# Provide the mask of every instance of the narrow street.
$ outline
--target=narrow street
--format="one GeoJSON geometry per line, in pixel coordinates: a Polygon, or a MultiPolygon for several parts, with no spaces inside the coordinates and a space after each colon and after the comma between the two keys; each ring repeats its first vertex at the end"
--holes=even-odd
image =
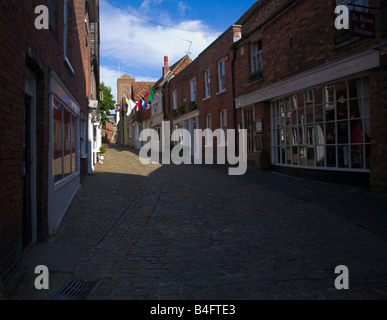
{"type": "Polygon", "coordinates": [[[102,281],[96,291],[87,300],[131,300],[144,299],[179,300],[226,299],[387,299],[387,204],[365,190],[293,178],[252,168],[243,176],[228,176],[226,166],[193,165],[189,166],[161,165],[143,166],[133,149],[116,145],[108,145],[104,163],[97,165],[95,174],[88,176],[73,201],[58,233],[45,244],[37,245],[25,258],[26,275],[12,299],[50,299],[69,280],[102,281]],[[34,266],[47,265],[50,271],[50,290],[37,291],[34,287],[34,266]],[[335,267],[345,265],[349,270],[349,290],[336,290],[335,285],[335,267]]]}

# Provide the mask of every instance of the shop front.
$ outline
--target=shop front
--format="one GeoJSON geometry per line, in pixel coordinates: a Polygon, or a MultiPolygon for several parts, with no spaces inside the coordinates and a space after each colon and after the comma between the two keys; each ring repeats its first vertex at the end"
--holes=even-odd
{"type": "MultiPolygon", "coordinates": [[[[278,171],[302,177],[308,177],[319,180],[342,182],[368,187],[370,178],[372,147],[371,143],[372,131],[372,121],[371,117],[372,99],[370,92],[370,75],[379,65],[379,51],[368,51],[353,57],[330,63],[292,78],[281,81],[236,99],[237,106],[242,110],[242,117],[245,123],[253,123],[257,124],[254,113],[265,107],[270,108],[270,126],[264,126],[264,133],[269,134],[270,138],[271,165],[278,171]],[[257,105],[261,108],[251,108],[257,105]],[[250,117],[255,121],[249,122],[250,117]]],[[[249,148],[253,151],[256,146],[252,142],[249,148]]]]}

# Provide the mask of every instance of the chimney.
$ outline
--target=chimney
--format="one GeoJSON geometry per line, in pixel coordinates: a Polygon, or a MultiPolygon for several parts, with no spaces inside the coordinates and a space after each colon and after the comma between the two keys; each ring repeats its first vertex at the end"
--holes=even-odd
{"type": "Polygon", "coordinates": [[[168,73],[170,71],[170,67],[168,65],[168,56],[164,56],[164,67],[162,68],[163,74],[164,79],[165,77],[168,73]]]}
{"type": "Polygon", "coordinates": [[[233,41],[234,43],[238,41],[242,38],[242,26],[240,25],[235,25],[231,26],[233,27],[233,41]]]}

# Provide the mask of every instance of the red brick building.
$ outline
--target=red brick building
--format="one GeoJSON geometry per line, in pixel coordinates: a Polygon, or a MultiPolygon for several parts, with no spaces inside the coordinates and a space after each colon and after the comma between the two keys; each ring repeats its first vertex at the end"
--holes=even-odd
{"type": "Polygon", "coordinates": [[[349,1],[320,1],[310,0],[294,1],[284,0],[272,1],[260,0],[236,23],[242,26],[242,37],[232,48],[235,53],[234,80],[235,86],[235,101],[237,113],[237,125],[248,130],[248,157],[259,165],[259,156],[263,147],[271,152],[271,164],[275,170],[299,176],[372,187],[376,191],[387,191],[387,170],[386,149],[387,145],[386,80],[386,22],[382,20],[386,13],[385,1],[356,1],[357,6],[347,6],[358,17],[370,17],[368,28],[375,27],[375,36],[371,38],[351,34],[349,30],[335,28],[335,7],[339,4],[348,5],[349,1]]]}
{"type": "MultiPolygon", "coordinates": [[[[212,130],[220,128],[225,130],[234,128],[234,111],[233,96],[232,73],[232,55],[230,49],[233,42],[233,34],[234,27],[230,27],[209,46],[194,60],[183,70],[179,74],[172,78],[166,86],[166,104],[172,131],[176,129],[181,128],[188,130],[191,135],[191,153],[194,154],[195,150],[193,137],[195,129],[204,129],[208,128],[212,130]]],[[[212,139],[207,141],[203,141],[202,145],[212,145],[212,139]]],[[[221,144],[226,144],[226,134],[221,139],[221,144]]],[[[216,146],[219,142],[213,146],[216,151],[216,146]]]]}
{"type": "Polygon", "coordinates": [[[0,97],[1,112],[0,155],[0,197],[1,201],[0,216],[0,278],[7,288],[11,288],[16,278],[17,268],[23,253],[38,241],[44,241],[48,236],[56,231],[72,199],[79,187],[83,176],[87,174],[88,158],[88,137],[87,122],[89,114],[89,105],[98,107],[99,61],[98,52],[99,48],[98,1],[65,0],[51,1],[16,1],[1,1],[0,8],[0,97]],[[35,14],[35,8],[40,5],[45,5],[48,10],[49,29],[39,29],[35,27],[35,21],[39,14],[35,14]]]}
{"type": "Polygon", "coordinates": [[[117,92],[119,104],[119,112],[118,135],[117,143],[122,145],[129,146],[133,148],[139,148],[138,139],[144,121],[146,126],[150,121],[151,113],[150,109],[143,109],[137,110],[137,107],[129,116],[124,96],[136,103],[142,98],[141,94],[143,94],[149,90],[149,86],[153,86],[154,82],[146,83],[148,82],[136,82],[135,78],[133,78],[125,74],[125,75],[117,79],[117,92]],[[135,138],[137,135],[137,141],[135,138]]]}
{"type": "Polygon", "coordinates": [[[125,103],[122,97],[122,102],[123,108],[121,112],[122,119],[126,119],[121,122],[121,129],[123,133],[123,144],[134,148],[139,149],[143,146],[143,142],[139,140],[140,136],[140,132],[144,129],[151,128],[161,134],[161,123],[165,120],[164,95],[165,87],[169,80],[181,72],[186,66],[190,64],[192,60],[186,55],[169,67],[169,61],[167,56],[164,57],[164,64],[162,68],[162,76],[156,83],[136,82],[135,79],[126,75],[118,79],[118,95],[123,97],[126,91],[126,96],[136,102],[149,92],[149,87],[152,87],[155,91],[154,101],[148,104],[145,109],[141,108],[140,110],[135,109],[128,116],[125,103]]]}
{"type": "Polygon", "coordinates": [[[114,142],[113,141],[114,133],[114,122],[109,119],[108,119],[105,124],[105,125],[102,130],[102,136],[103,142],[110,143],[114,142]]]}

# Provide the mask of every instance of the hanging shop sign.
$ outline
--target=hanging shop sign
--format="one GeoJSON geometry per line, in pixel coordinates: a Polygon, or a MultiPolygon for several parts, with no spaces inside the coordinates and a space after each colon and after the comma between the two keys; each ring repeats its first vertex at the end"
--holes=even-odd
{"type": "Polygon", "coordinates": [[[351,35],[366,38],[375,38],[375,15],[367,13],[355,11],[349,11],[349,21],[350,33],[351,35]]]}

